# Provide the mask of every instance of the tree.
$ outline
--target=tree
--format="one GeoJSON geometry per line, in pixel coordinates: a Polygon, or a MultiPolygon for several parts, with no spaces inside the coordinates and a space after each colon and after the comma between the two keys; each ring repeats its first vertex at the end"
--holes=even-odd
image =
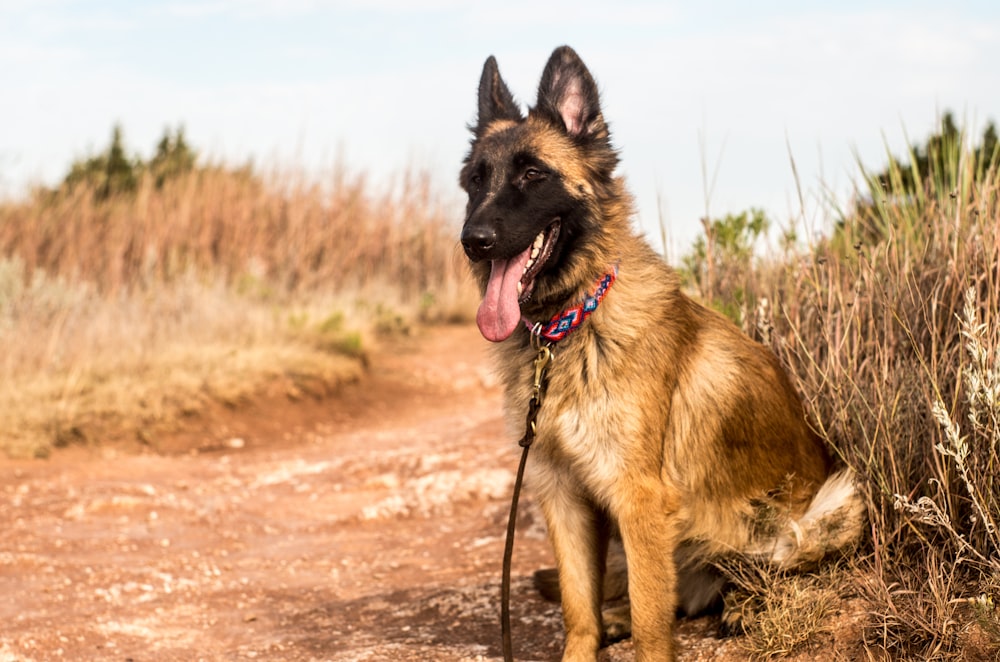
{"type": "Polygon", "coordinates": [[[172,134],[168,127],[157,145],[155,154],[145,163],[139,155],[129,157],[125,148],[121,126],[116,124],[113,128],[110,146],[98,155],[75,161],[71,166],[60,187],[60,191],[70,191],[81,185],[90,187],[100,201],[115,195],[132,193],[136,190],[141,179],[145,176],[152,176],[156,188],[161,188],[168,181],[193,170],[197,159],[197,153],[190,148],[185,139],[183,127],[178,127],[172,134]]]}
{"type": "Polygon", "coordinates": [[[195,151],[190,148],[185,139],[182,125],[171,135],[169,128],[165,130],[164,134],[157,145],[156,153],[148,163],[149,171],[155,179],[156,188],[162,188],[163,184],[170,179],[193,170],[197,156],[195,151]]]}
{"type": "MultiPolygon", "coordinates": [[[[915,144],[910,147],[910,158],[908,162],[892,157],[884,170],[875,174],[873,178],[886,190],[892,187],[912,192],[918,183],[925,188],[936,180],[940,181],[942,174],[953,171],[951,160],[961,152],[964,132],[956,125],[952,111],[946,111],[942,116],[939,129],[929,137],[924,145],[915,144]],[[898,169],[898,181],[893,177],[898,169]]],[[[971,154],[977,167],[987,168],[998,157],[997,150],[998,140],[996,124],[991,120],[984,130],[980,144],[972,148],[971,154]]]]}
{"type": "Polygon", "coordinates": [[[990,168],[1000,168],[1000,152],[996,125],[990,120],[978,145],[966,146],[965,132],[956,124],[952,112],[944,112],[937,130],[929,136],[925,143],[912,145],[905,160],[891,155],[885,168],[873,174],[862,166],[867,178],[868,190],[857,196],[845,215],[837,224],[833,240],[833,247],[841,252],[851,245],[876,244],[887,238],[891,232],[901,232],[917,238],[924,230],[914,221],[926,202],[951,198],[967,201],[973,192],[964,187],[970,180],[981,180],[990,168]]]}
{"type": "Polygon", "coordinates": [[[121,126],[117,124],[113,127],[111,143],[106,151],[98,155],[74,162],[63,183],[63,188],[72,189],[82,184],[92,186],[98,199],[105,199],[114,194],[134,191],[137,186],[139,172],[142,168],[142,161],[137,157],[129,158],[126,154],[123,142],[121,126]]]}

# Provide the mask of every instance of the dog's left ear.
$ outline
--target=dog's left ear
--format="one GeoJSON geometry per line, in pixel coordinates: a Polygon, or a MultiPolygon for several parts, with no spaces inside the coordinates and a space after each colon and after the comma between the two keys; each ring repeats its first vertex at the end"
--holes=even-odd
{"type": "Polygon", "coordinates": [[[537,103],[535,110],[566,130],[569,135],[582,138],[607,139],[607,128],[601,113],[597,86],[589,71],[574,50],[568,46],[562,46],[553,52],[543,72],[539,87],[537,103]]]}

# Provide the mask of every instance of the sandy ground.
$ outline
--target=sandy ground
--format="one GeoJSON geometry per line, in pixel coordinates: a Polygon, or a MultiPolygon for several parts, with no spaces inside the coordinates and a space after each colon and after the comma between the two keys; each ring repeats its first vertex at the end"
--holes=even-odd
{"type": "MultiPolygon", "coordinates": [[[[106,445],[61,450],[45,461],[0,461],[0,662],[55,660],[492,660],[500,657],[499,580],[505,522],[518,449],[501,428],[499,391],[489,374],[485,343],[471,326],[434,329],[380,352],[367,378],[324,401],[260,400],[234,410],[215,410],[160,444],[156,453],[106,445]]],[[[538,599],[531,587],[531,572],[553,563],[531,494],[523,498],[514,564],[514,635],[517,660],[556,660],[561,651],[562,629],[558,606],[538,599]]],[[[737,641],[715,639],[715,622],[710,618],[681,623],[682,660],[745,660],[737,641]]],[[[626,641],[602,652],[604,661],[632,660],[631,644],[626,641]]]]}

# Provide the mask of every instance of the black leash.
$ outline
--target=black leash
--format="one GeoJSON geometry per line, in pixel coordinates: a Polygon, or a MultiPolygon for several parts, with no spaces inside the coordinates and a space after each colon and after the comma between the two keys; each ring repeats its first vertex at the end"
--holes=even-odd
{"type": "Polygon", "coordinates": [[[552,359],[551,343],[542,344],[539,340],[539,348],[534,363],[534,380],[526,420],[525,434],[518,443],[523,449],[515,481],[506,535],[503,563],[501,593],[501,619],[504,662],[513,662],[513,655],[510,620],[510,575],[519,496],[529,449],[534,439],[537,414],[540,408],[545,387],[547,368],[552,359]]]}

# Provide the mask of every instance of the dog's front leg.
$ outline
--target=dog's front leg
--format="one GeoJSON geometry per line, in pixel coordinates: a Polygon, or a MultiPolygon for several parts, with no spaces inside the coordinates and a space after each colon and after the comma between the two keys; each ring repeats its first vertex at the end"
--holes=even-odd
{"type": "Polygon", "coordinates": [[[627,561],[633,640],[637,662],[666,661],[675,660],[673,628],[676,615],[676,571],[675,567],[676,531],[676,502],[657,480],[644,485],[644,481],[625,481],[632,484],[620,492],[622,498],[614,506],[627,561]]]}
{"type": "Polygon", "coordinates": [[[555,488],[539,491],[539,500],[546,518],[549,536],[557,562],[562,609],[566,633],[566,641],[563,662],[592,662],[596,659],[602,636],[601,610],[603,578],[609,533],[606,517],[585,498],[555,488]]]}

